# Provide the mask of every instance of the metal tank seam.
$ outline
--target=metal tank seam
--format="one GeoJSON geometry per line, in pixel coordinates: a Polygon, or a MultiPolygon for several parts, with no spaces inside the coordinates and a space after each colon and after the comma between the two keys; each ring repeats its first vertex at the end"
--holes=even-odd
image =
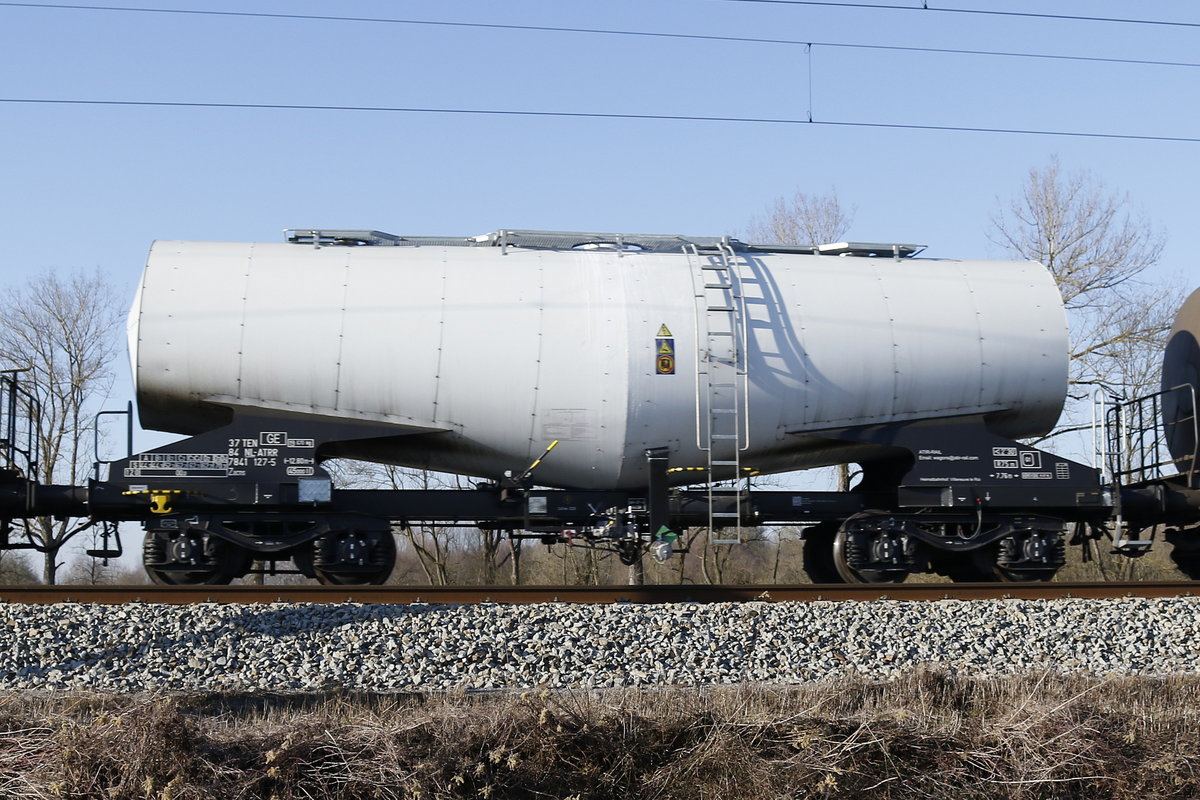
{"type": "Polygon", "coordinates": [[[960,261],[957,266],[971,301],[976,323],[977,342],[979,356],[978,360],[979,368],[979,384],[976,402],[980,408],[984,408],[985,386],[986,382],[984,378],[988,368],[985,349],[984,325],[982,319],[982,314],[977,299],[977,293],[965,262],[960,261]]]}
{"type": "Polygon", "coordinates": [[[538,281],[537,286],[537,348],[534,371],[534,384],[532,388],[532,409],[530,415],[528,443],[529,448],[528,456],[533,458],[547,443],[539,444],[535,437],[537,422],[539,415],[539,401],[542,376],[542,360],[544,352],[545,328],[545,286],[544,263],[542,253],[536,252],[538,281]]]}
{"type": "MultiPolygon", "coordinates": [[[[1065,303],[1059,302],[1056,306],[1056,314],[1063,332],[1063,341],[1064,347],[1062,351],[1063,360],[1062,371],[1064,378],[1064,385],[1061,392],[1062,400],[1058,415],[1059,420],[1066,411],[1066,403],[1070,388],[1070,365],[1072,349],[1070,324],[1065,303]]],[[[1061,290],[1057,288],[1057,283],[1048,267],[1040,262],[1030,260],[1029,264],[1034,265],[1043,272],[1045,276],[1055,283],[1055,297],[1061,301],[1061,290]]],[[[1052,358],[1054,354],[1047,352],[1042,352],[1042,358],[1052,358]]],[[[1045,333],[1046,329],[1042,327],[1041,331],[1045,333]]],[[[1053,424],[1057,424],[1057,418],[1053,424]]]]}
{"type": "MultiPolygon", "coordinates": [[[[611,280],[604,282],[617,294],[611,300],[610,309],[630,309],[624,319],[620,319],[619,312],[614,315],[614,324],[608,328],[622,339],[615,344],[624,355],[617,363],[624,379],[621,383],[624,396],[621,406],[617,410],[622,416],[615,428],[627,434],[611,443],[606,437],[601,438],[601,446],[611,446],[618,462],[615,484],[621,484],[629,461],[625,458],[631,422],[637,416],[633,388],[634,382],[641,378],[635,364],[639,361],[633,350],[634,336],[631,326],[635,325],[639,331],[646,327],[648,318],[644,306],[645,296],[640,292],[630,290],[630,275],[636,283],[641,275],[638,269],[610,269],[605,274],[611,276],[611,280]],[[640,311],[641,319],[635,321],[634,309],[640,311]]],[[[631,259],[645,260],[637,253],[629,255],[631,259]]],[[[601,469],[593,464],[591,468],[593,474],[601,469]]],[[[634,469],[640,468],[640,462],[634,469]]]]}
{"type": "Polygon", "coordinates": [[[333,389],[334,393],[333,410],[341,411],[341,382],[349,290],[351,265],[350,261],[352,250],[347,249],[344,255],[342,297],[339,321],[337,356],[335,364],[334,383],[333,389]]]}
{"type": "Polygon", "coordinates": [[[240,400],[243,394],[242,389],[247,313],[249,302],[249,288],[255,248],[255,243],[249,243],[247,254],[241,302],[241,313],[237,361],[237,396],[240,400]]]}
{"type": "Polygon", "coordinates": [[[438,322],[438,342],[435,366],[431,419],[437,424],[439,418],[439,405],[441,394],[443,360],[445,344],[447,290],[448,272],[448,250],[443,247],[441,265],[441,291],[438,322]]]}
{"type": "Polygon", "coordinates": [[[896,334],[896,321],[881,266],[877,263],[872,265],[880,291],[880,295],[888,317],[888,328],[891,341],[892,387],[892,396],[890,408],[890,414],[895,415],[899,403],[900,381],[900,375],[898,351],[899,345],[896,334]]]}
{"type": "MultiPolygon", "coordinates": [[[[628,317],[622,317],[619,310],[627,307],[628,290],[626,280],[631,271],[622,269],[607,269],[601,257],[585,257],[584,263],[599,276],[600,286],[605,295],[605,303],[602,307],[606,319],[602,329],[608,343],[605,347],[613,354],[609,363],[615,366],[617,380],[613,382],[620,385],[622,389],[619,403],[612,404],[612,413],[619,416],[611,430],[628,433],[630,421],[633,416],[633,393],[629,387],[635,378],[628,317]]],[[[614,448],[619,460],[617,471],[618,480],[624,469],[624,436],[618,436],[615,443],[608,438],[610,429],[601,416],[601,432],[596,457],[597,462],[604,462],[606,453],[605,448],[614,448]]],[[[588,469],[594,474],[601,469],[593,462],[588,469]]]]}

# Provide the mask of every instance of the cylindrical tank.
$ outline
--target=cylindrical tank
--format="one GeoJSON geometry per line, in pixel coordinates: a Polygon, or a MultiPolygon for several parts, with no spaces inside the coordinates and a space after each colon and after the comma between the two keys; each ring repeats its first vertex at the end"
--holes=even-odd
{"type": "Polygon", "coordinates": [[[862,445],[843,445],[820,434],[841,428],[966,415],[984,415],[993,432],[1013,438],[1042,434],[1056,422],[1065,397],[1067,366],[1066,322],[1052,277],[1037,263],[878,258],[751,251],[734,252],[726,275],[713,270],[714,256],[691,252],[439,246],[357,247],[159,241],[153,245],[130,320],[131,353],[143,426],[193,434],[217,425],[213,407],[245,408],[299,419],[354,421],[370,428],[374,438],[340,447],[339,454],[485,477],[523,468],[553,440],[561,442],[535,475],[548,486],[615,489],[645,485],[645,449],[667,448],[673,466],[703,466],[709,388],[713,328],[732,320],[732,337],[745,343],[726,373],[738,376],[741,464],[769,473],[860,459],[862,445]],[[738,283],[733,311],[720,311],[705,293],[714,276],[738,283]]]}
{"type": "Polygon", "coordinates": [[[1164,351],[1160,389],[1164,392],[1161,402],[1162,424],[1166,442],[1179,472],[1190,473],[1194,472],[1197,447],[1197,389],[1200,385],[1200,289],[1192,292],[1178,311],[1164,351]]]}

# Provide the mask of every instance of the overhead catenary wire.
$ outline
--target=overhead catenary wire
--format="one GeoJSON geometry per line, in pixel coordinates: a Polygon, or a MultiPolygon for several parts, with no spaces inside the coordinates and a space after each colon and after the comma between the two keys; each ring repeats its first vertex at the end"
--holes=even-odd
{"type": "Polygon", "coordinates": [[[906,130],[1028,135],[1157,142],[1200,143],[1200,137],[1092,132],[1013,128],[870,122],[845,120],[669,114],[646,114],[607,112],[419,107],[257,103],[70,99],[44,98],[0,98],[0,104],[37,104],[48,105],[268,110],[433,114],[529,117],[662,121],[730,123],[773,125],[850,127],[906,130]]]}
{"type": "MultiPolygon", "coordinates": [[[[0,103],[236,109],[335,111],[646,120],[783,125],[808,125],[956,132],[994,133],[1123,140],[1191,143],[1200,141],[1200,137],[973,126],[917,124],[825,119],[815,119],[812,107],[812,55],[815,47],[1039,59],[1193,68],[1200,67],[1200,63],[1194,62],[955,48],[942,48],[719,35],[552,26],[287,13],[155,8],[67,3],[0,2],[0,7],[159,14],[413,25],[702,40],[707,41],[804,46],[809,66],[809,107],[806,119],[672,114],[647,114],[574,111],[448,108],[426,107],[127,100],[94,100],[78,98],[0,98],[0,103]]],[[[761,0],[796,5],[839,6],[854,8],[951,11],[1111,22],[1142,22],[1200,27],[1200,23],[1172,23],[1157,21],[1014,12],[989,12],[984,10],[902,6],[880,3],[843,3],[820,0],[761,0]]]]}
{"type": "Polygon", "coordinates": [[[920,5],[901,5],[881,3],[851,2],[835,2],[831,0],[724,0],[730,2],[806,6],[837,7],[861,9],[908,11],[983,15],[1038,19],[1178,27],[1193,28],[1200,28],[1200,22],[1194,22],[1068,14],[1057,14],[1041,12],[1030,12],[931,6],[927,2],[920,5]]]}
{"type": "Polygon", "coordinates": [[[170,15],[179,15],[372,24],[385,24],[553,33],[564,33],[788,46],[855,49],[938,54],[1057,60],[1135,65],[1200,68],[1200,62],[1091,56],[1016,51],[925,47],[844,42],[818,41],[763,37],[559,26],[429,20],[400,18],[211,10],[203,9],[177,9],[54,3],[0,2],[0,7],[170,15]]]}

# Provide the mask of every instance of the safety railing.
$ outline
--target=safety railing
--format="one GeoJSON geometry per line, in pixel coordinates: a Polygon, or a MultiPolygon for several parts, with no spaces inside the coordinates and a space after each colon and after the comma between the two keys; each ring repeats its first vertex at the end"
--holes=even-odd
{"type": "Polygon", "coordinates": [[[0,370],[0,456],[3,460],[2,468],[15,471],[31,478],[36,478],[39,460],[39,433],[41,418],[41,409],[37,398],[20,385],[19,376],[29,368],[21,369],[0,370]]]}
{"type": "Polygon", "coordinates": [[[1197,444],[1200,439],[1200,428],[1198,424],[1196,389],[1191,383],[1178,386],[1131,400],[1109,397],[1096,397],[1093,401],[1094,416],[1093,439],[1097,463],[1106,482],[1118,486],[1136,484],[1178,475],[1183,475],[1189,487],[1197,489],[1197,444]]]}

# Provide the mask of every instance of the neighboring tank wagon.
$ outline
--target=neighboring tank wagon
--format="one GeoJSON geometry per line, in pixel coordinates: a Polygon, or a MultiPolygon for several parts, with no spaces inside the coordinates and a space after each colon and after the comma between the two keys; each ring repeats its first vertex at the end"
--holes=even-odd
{"type": "Polygon", "coordinates": [[[383,582],[396,560],[395,529],[419,523],[478,526],[513,537],[610,549],[631,565],[647,554],[667,559],[687,528],[706,527],[711,545],[738,544],[746,527],[788,523],[802,528],[804,568],[815,582],[897,582],[914,573],[934,572],[956,580],[1049,580],[1063,564],[1067,545],[1108,537],[1117,552],[1140,556],[1162,531],[1181,570],[1200,578],[1200,482],[1196,462],[1199,294],[1185,305],[1167,347],[1163,390],[1147,398],[1103,400],[1091,465],[1028,444],[1054,427],[1066,399],[1068,350],[1065,312],[1052,276],[1038,263],[917,258],[919,245],[846,243],[810,247],[752,244],[721,238],[506,230],[475,237],[404,237],[367,230],[292,230],[284,243],[155,242],[130,317],[130,346],[141,424],[188,438],[113,462],[86,487],[42,486],[31,477],[38,454],[12,428],[23,394],[16,375],[0,376],[0,411],[8,408],[7,469],[0,472],[0,522],[38,514],[89,516],[109,532],[120,519],[145,523],[144,561],[153,580],[171,584],[223,583],[248,573],[256,563],[337,584],[383,582]],[[324,463],[339,457],[473,476],[474,488],[358,490],[335,486],[324,463]],[[836,491],[766,489],[756,476],[837,464],[856,464],[853,487],[836,491]]]}

